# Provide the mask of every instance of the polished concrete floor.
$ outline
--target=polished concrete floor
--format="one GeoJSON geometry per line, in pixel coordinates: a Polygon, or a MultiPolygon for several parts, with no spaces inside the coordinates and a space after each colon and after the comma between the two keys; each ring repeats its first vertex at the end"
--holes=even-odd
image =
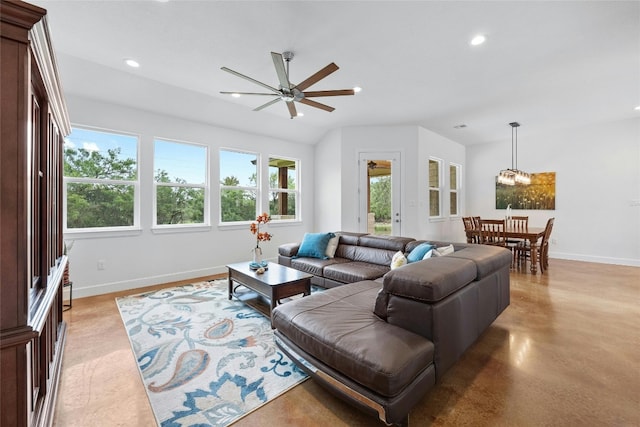
{"type": "MultiPolygon", "coordinates": [[[[640,426],[640,268],[551,259],[548,271],[534,276],[525,271],[512,271],[511,276],[511,304],[410,414],[411,426],[640,426]]],[[[153,426],[155,422],[114,300],[116,296],[142,292],[137,290],[75,300],[72,309],[64,314],[68,329],[55,422],[56,426],[153,426]]],[[[383,424],[343,403],[322,389],[310,379],[233,424],[239,426],[374,426],[383,424]]]]}

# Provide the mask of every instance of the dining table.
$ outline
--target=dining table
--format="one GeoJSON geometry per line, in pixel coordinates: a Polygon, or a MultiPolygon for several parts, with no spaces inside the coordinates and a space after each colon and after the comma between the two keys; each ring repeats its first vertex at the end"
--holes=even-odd
{"type": "MultiPolygon", "coordinates": [[[[538,256],[537,245],[544,235],[545,227],[534,227],[516,228],[508,226],[505,229],[505,235],[506,239],[522,239],[528,241],[531,255],[530,264],[530,270],[532,274],[537,274],[538,256]]],[[[480,232],[477,228],[472,230],[466,230],[467,243],[477,243],[481,241],[480,236],[480,232]]]]}

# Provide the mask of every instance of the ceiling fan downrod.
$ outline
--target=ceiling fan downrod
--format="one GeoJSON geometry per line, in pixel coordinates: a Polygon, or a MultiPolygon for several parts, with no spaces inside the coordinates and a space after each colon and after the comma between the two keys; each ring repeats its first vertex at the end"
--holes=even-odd
{"type": "Polygon", "coordinates": [[[286,51],[282,54],[284,61],[285,59],[286,67],[287,80],[290,81],[289,65],[291,60],[294,58],[294,53],[290,51],[286,51]]]}

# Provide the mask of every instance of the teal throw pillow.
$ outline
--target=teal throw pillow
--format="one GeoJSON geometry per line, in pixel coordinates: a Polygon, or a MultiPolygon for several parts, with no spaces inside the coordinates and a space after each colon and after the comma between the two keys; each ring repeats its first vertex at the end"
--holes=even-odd
{"type": "Polygon", "coordinates": [[[328,259],[326,252],[327,246],[331,238],[335,237],[335,233],[305,233],[304,237],[297,254],[297,257],[309,257],[323,259],[328,259]]]}
{"type": "Polygon", "coordinates": [[[425,255],[429,250],[433,249],[433,245],[426,243],[421,243],[412,250],[407,257],[408,264],[410,263],[422,260],[425,255]]]}

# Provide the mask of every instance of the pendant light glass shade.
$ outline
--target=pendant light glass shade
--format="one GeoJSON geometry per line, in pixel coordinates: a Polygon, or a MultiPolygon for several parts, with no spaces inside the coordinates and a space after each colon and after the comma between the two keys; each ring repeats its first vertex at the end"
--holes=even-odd
{"type": "Polygon", "coordinates": [[[529,173],[517,169],[517,128],[521,125],[517,122],[508,123],[512,128],[512,163],[511,168],[505,169],[500,171],[497,178],[497,182],[500,184],[512,186],[517,184],[524,185],[529,185],[531,182],[531,177],[529,173]],[[515,132],[515,141],[514,138],[514,130],[515,132]],[[514,152],[514,145],[515,147],[515,155],[514,152]],[[515,167],[514,164],[514,158],[515,160],[515,167]]]}

